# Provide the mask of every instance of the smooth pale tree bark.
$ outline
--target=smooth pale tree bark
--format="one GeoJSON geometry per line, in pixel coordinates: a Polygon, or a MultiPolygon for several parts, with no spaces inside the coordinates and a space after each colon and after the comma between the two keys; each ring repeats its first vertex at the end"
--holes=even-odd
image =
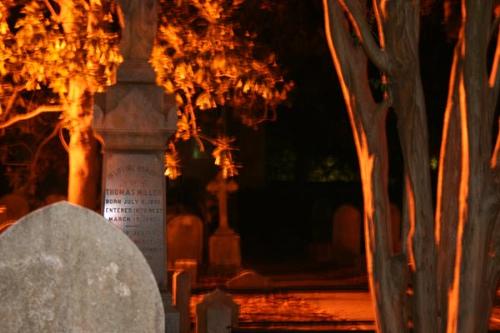
{"type": "MultiPolygon", "coordinates": [[[[99,174],[97,164],[97,143],[92,129],[93,109],[93,97],[92,92],[95,87],[89,87],[89,83],[82,77],[76,77],[70,80],[68,90],[68,95],[66,99],[65,108],[63,115],[66,127],[69,131],[68,158],[69,162],[68,175],[68,201],[91,209],[96,209],[98,189],[97,190],[99,174]]],[[[76,26],[74,14],[76,12],[73,1],[59,1],[60,8],[60,16],[65,32],[68,36],[75,34],[75,30],[81,28],[76,26]]]]}
{"type": "Polygon", "coordinates": [[[92,127],[93,109],[93,99],[87,88],[85,80],[74,79],[70,83],[68,98],[68,103],[64,115],[70,138],[68,146],[68,158],[69,162],[68,175],[68,201],[91,209],[97,209],[98,179],[99,175],[97,147],[97,144],[92,127]]]}
{"type": "Polygon", "coordinates": [[[377,331],[399,333],[408,331],[404,313],[405,281],[404,271],[405,261],[399,256],[392,256],[392,247],[390,227],[389,200],[387,189],[388,179],[388,154],[386,136],[386,117],[390,101],[389,96],[380,104],[375,103],[369,85],[367,66],[367,57],[361,46],[355,44],[350,34],[339,2],[332,0],[324,0],[325,20],[328,41],[346,104],[352,128],[360,166],[364,201],[364,223],[367,265],[370,289],[375,305],[377,331]]]}

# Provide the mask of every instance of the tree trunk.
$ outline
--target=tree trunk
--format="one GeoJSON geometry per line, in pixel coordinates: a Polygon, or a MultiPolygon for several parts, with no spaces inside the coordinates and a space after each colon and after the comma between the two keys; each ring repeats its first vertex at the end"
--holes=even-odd
{"type": "Polygon", "coordinates": [[[488,254],[498,210],[498,189],[494,187],[493,173],[490,167],[490,159],[492,148],[492,123],[494,111],[490,102],[487,75],[487,50],[489,42],[492,1],[463,0],[462,7],[463,25],[459,36],[463,66],[457,74],[459,82],[459,103],[461,130],[461,167],[457,240],[453,284],[449,294],[448,333],[461,332],[480,332],[485,330],[488,324],[483,305],[486,288],[490,293],[493,288],[487,278],[490,258],[488,254]]]}
{"type": "Polygon", "coordinates": [[[440,318],[440,331],[445,333],[447,323],[448,301],[448,292],[452,285],[456,250],[458,218],[460,176],[461,172],[461,134],[458,91],[459,83],[458,76],[461,66],[460,47],[458,44],[455,49],[450,78],[448,99],[444,117],[438,173],[435,220],[436,226],[435,232],[436,244],[438,249],[437,268],[438,298],[438,306],[440,318]]]}
{"type": "MultiPolygon", "coordinates": [[[[64,117],[66,127],[69,131],[70,137],[68,148],[69,161],[68,184],[68,201],[91,209],[96,210],[97,208],[98,179],[99,175],[97,164],[97,143],[94,137],[92,128],[93,108],[93,96],[89,89],[88,82],[85,77],[74,77],[69,81],[68,94],[66,98],[64,117]]],[[[75,3],[72,1],[61,1],[57,1],[60,6],[60,15],[65,33],[70,38],[75,38],[77,29],[75,19],[75,3]]],[[[85,52],[83,49],[76,52],[85,52]]]]}
{"type": "Polygon", "coordinates": [[[409,223],[408,240],[408,256],[413,274],[414,303],[413,320],[414,332],[486,332],[500,269],[500,214],[499,210],[500,182],[499,158],[500,152],[500,134],[492,156],[492,139],[493,119],[500,88],[500,35],[489,81],[487,77],[487,53],[491,31],[492,1],[462,0],[462,25],[453,65],[441,150],[436,215],[433,219],[425,108],[418,60],[419,21],[419,1],[373,1],[373,10],[379,27],[379,41],[374,39],[366,17],[366,2],[361,0],[324,0],[327,38],[350,118],[360,166],[365,208],[365,237],[370,288],[375,305],[377,331],[383,332],[404,332],[408,330],[403,305],[406,285],[404,255],[400,257],[391,256],[387,185],[387,147],[385,129],[387,105],[375,103],[368,83],[367,59],[389,78],[389,90],[393,96],[393,105],[398,118],[399,131],[405,165],[405,214],[409,223]],[[352,32],[359,38],[353,44],[352,32]]]}
{"type": "Polygon", "coordinates": [[[413,276],[413,295],[414,303],[412,316],[414,332],[437,332],[437,298],[436,271],[434,239],[434,222],[431,195],[430,164],[429,159],[427,125],[425,102],[420,76],[419,48],[420,10],[418,1],[399,1],[387,2],[383,1],[380,7],[380,15],[386,51],[394,61],[388,74],[390,90],[393,95],[393,107],[398,119],[398,131],[403,154],[405,173],[405,194],[409,227],[407,246],[408,259],[413,276]]]}
{"type": "Polygon", "coordinates": [[[388,187],[388,155],[385,123],[388,109],[388,100],[376,105],[369,86],[367,57],[360,45],[355,45],[349,31],[348,23],[337,0],[324,0],[325,21],[327,38],[348,111],[360,166],[364,201],[364,221],[367,267],[371,294],[375,305],[376,325],[379,332],[399,333],[407,332],[404,304],[404,296],[406,283],[404,271],[405,261],[401,256],[392,257],[388,187]]]}
{"type": "Polygon", "coordinates": [[[92,96],[86,89],[86,81],[77,79],[70,81],[69,98],[68,96],[69,104],[65,113],[65,119],[70,135],[70,139],[68,147],[69,163],[68,188],[68,201],[95,210],[97,209],[98,185],[99,174],[97,148],[97,143],[91,127],[93,112],[92,96]]]}

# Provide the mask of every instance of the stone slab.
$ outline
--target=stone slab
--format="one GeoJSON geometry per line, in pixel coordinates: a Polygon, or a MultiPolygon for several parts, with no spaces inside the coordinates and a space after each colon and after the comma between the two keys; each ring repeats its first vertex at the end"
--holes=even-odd
{"type": "Polygon", "coordinates": [[[191,278],[189,273],[185,271],[176,271],[173,276],[172,288],[174,297],[174,304],[179,312],[180,322],[180,333],[189,333],[191,330],[191,324],[189,311],[190,309],[191,287],[191,278]]]}
{"type": "Polygon", "coordinates": [[[174,263],[173,268],[177,271],[183,271],[188,274],[189,274],[191,283],[191,285],[195,286],[197,282],[198,276],[198,264],[196,260],[192,259],[177,259],[174,263]]]}
{"type": "Polygon", "coordinates": [[[358,265],[359,260],[361,257],[361,236],[362,216],[359,210],[354,206],[345,204],[337,208],[333,216],[333,233],[332,237],[333,255],[337,264],[345,266],[353,265],[358,265]]]}
{"type": "Polygon", "coordinates": [[[209,261],[212,268],[216,270],[237,271],[241,266],[240,240],[240,236],[232,230],[228,230],[220,231],[220,229],[209,238],[209,261]]]}
{"type": "Polygon", "coordinates": [[[231,332],[231,327],[235,327],[238,325],[239,307],[234,301],[230,295],[218,289],[215,290],[215,291],[205,296],[200,303],[196,304],[196,333],[220,333],[231,332]]]}
{"type": "Polygon", "coordinates": [[[104,166],[103,215],[111,223],[123,231],[140,249],[149,263],[160,286],[166,286],[166,276],[165,215],[165,184],[163,172],[162,154],[113,152],[109,151],[104,155],[104,166]]]}
{"type": "Polygon", "coordinates": [[[165,324],[162,300],[154,277],[145,259],[137,247],[119,230],[110,224],[101,216],[90,210],[64,202],[60,202],[40,209],[24,217],[0,236],[0,333],[34,332],[41,333],[85,332],[120,333],[164,332],[165,324]]]}
{"type": "Polygon", "coordinates": [[[168,263],[170,268],[173,268],[176,261],[184,259],[191,259],[198,263],[201,263],[203,256],[203,223],[198,216],[190,214],[180,214],[170,218],[167,223],[167,233],[168,263]]]}

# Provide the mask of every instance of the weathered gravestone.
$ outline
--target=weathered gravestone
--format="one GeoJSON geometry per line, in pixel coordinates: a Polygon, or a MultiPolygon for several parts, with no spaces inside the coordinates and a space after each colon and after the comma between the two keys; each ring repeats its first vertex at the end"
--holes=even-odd
{"type": "Polygon", "coordinates": [[[90,210],[64,202],[60,202],[40,209],[21,219],[0,237],[0,333],[32,333],[94,332],[98,333],[147,332],[164,333],[165,327],[162,300],[154,277],[144,257],[134,244],[119,230],[111,225],[101,216],[90,210]]]}
{"type": "Polygon", "coordinates": [[[196,333],[222,333],[231,332],[231,328],[238,325],[239,306],[234,302],[230,295],[218,289],[213,292],[206,295],[200,303],[196,305],[196,333]]]}
{"type": "Polygon", "coordinates": [[[166,294],[167,286],[165,234],[165,185],[163,155],[167,139],[176,129],[176,106],[173,98],[165,95],[162,89],[156,85],[154,72],[148,62],[157,29],[157,18],[158,2],[154,0],[119,0],[125,21],[121,46],[124,62],[118,69],[118,83],[107,90],[105,94],[98,97],[93,126],[103,142],[103,214],[107,220],[125,232],[136,244],[145,256],[152,269],[163,294],[166,294]]]}
{"type": "Polygon", "coordinates": [[[183,271],[189,274],[191,281],[192,286],[196,285],[198,276],[198,265],[196,260],[192,259],[177,259],[175,262],[173,269],[176,271],[183,271]]]}
{"type": "Polygon", "coordinates": [[[353,266],[358,264],[361,254],[361,214],[356,207],[349,205],[341,205],[335,212],[333,216],[333,235],[332,239],[333,251],[333,255],[336,262],[341,265],[349,265],[353,266]]]}
{"type": "Polygon", "coordinates": [[[17,220],[25,215],[29,213],[30,208],[27,200],[24,196],[14,193],[13,193],[2,196],[0,199],[0,205],[4,205],[7,210],[7,220],[17,220]]]}
{"type": "Polygon", "coordinates": [[[214,234],[209,237],[209,257],[210,269],[217,273],[233,273],[239,270],[241,266],[240,237],[235,231],[230,228],[228,221],[227,198],[228,194],[237,190],[238,186],[236,182],[232,180],[224,180],[220,172],[214,181],[210,182],[207,186],[207,191],[215,195],[218,199],[219,215],[219,225],[214,234]]]}
{"type": "Polygon", "coordinates": [[[169,268],[174,268],[176,260],[188,259],[195,260],[197,264],[201,263],[203,255],[203,223],[200,218],[195,215],[189,214],[183,214],[172,217],[167,223],[167,244],[168,262],[169,268]]]}

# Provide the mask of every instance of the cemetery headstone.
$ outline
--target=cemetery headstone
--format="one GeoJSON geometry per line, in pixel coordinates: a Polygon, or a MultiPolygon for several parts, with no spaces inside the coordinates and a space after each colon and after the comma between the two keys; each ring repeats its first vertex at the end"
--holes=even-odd
{"type": "Polygon", "coordinates": [[[22,218],[0,237],[0,332],[34,332],[41,333],[64,332],[99,332],[103,333],[146,332],[165,333],[165,326],[162,300],[154,276],[144,257],[135,245],[120,231],[108,223],[102,216],[82,207],[64,202],[60,202],[40,209],[22,218]]]}
{"type": "Polygon", "coordinates": [[[155,84],[155,73],[148,62],[156,32],[158,3],[154,0],[119,0],[125,18],[121,48],[125,62],[118,68],[118,82],[102,95],[96,98],[93,126],[103,143],[103,172],[102,207],[104,217],[128,235],[136,244],[145,256],[153,271],[162,292],[165,296],[167,288],[165,230],[165,200],[166,194],[164,172],[163,154],[167,140],[176,129],[176,106],[172,96],[166,96],[161,88],[155,84]]]}
{"type": "Polygon", "coordinates": [[[359,264],[359,261],[361,253],[361,214],[356,207],[349,205],[341,205],[335,212],[333,216],[333,234],[332,240],[334,260],[340,265],[348,265],[353,266],[359,264]]]}
{"type": "Polygon", "coordinates": [[[231,332],[231,328],[238,325],[239,306],[235,303],[230,295],[218,289],[215,290],[215,291],[205,296],[201,302],[196,305],[196,333],[220,333],[231,332]]]}
{"type": "Polygon", "coordinates": [[[164,302],[163,304],[165,309],[165,333],[180,333],[180,314],[178,310],[172,305],[172,299],[171,294],[167,292],[166,294],[162,295],[164,302]]]}
{"type": "Polygon", "coordinates": [[[0,205],[4,205],[7,210],[7,220],[17,220],[22,217],[28,213],[30,209],[29,204],[27,200],[24,196],[14,193],[13,193],[2,196],[0,199],[0,205]]]}
{"type": "Polygon", "coordinates": [[[252,270],[244,270],[238,274],[238,275],[231,279],[226,282],[226,287],[233,290],[263,290],[271,288],[271,282],[269,278],[261,275],[256,272],[252,270]]]}
{"type": "Polygon", "coordinates": [[[209,237],[209,262],[211,270],[220,273],[233,273],[239,270],[241,266],[240,237],[235,231],[231,229],[228,222],[227,197],[229,193],[234,192],[238,189],[238,185],[234,180],[224,180],[220,172],[214,181],[210,182],[207,186],[207,191],[215,195],[218,199],[219,215],[219,225],[214,234],[209,237]]]}
{"type": "Polygon", "coordinates": [[[173,268],[176,261],[180,259],[190,259],[196,261],[197,264],[201,263],[203,256],[203,223],[200,218],[195,215],[189,214],[180,214],[172,217],[167,223],[167,243],[168,263],[170,268],[173,268]]]}
{"type": "Polygon", "coordinates": [[[190,312],[191,282],[191,278],[189,272],[183,271],[176,271],[173,276],[173,285],[172,287],[174,304],[176,308],[179,312],[180,320],[180,333],[189,333],[191,330],[190,312]]]}
{"type": "Polygon", "coordinates": [[[192,285],[195,286],[197,282],[198,274],[198,265],[196,260],[192,259],[177,259],[174,263],[174,267],[173,269],[177,271],[184,271],[189,274],[191,282],[192,285]]]}

